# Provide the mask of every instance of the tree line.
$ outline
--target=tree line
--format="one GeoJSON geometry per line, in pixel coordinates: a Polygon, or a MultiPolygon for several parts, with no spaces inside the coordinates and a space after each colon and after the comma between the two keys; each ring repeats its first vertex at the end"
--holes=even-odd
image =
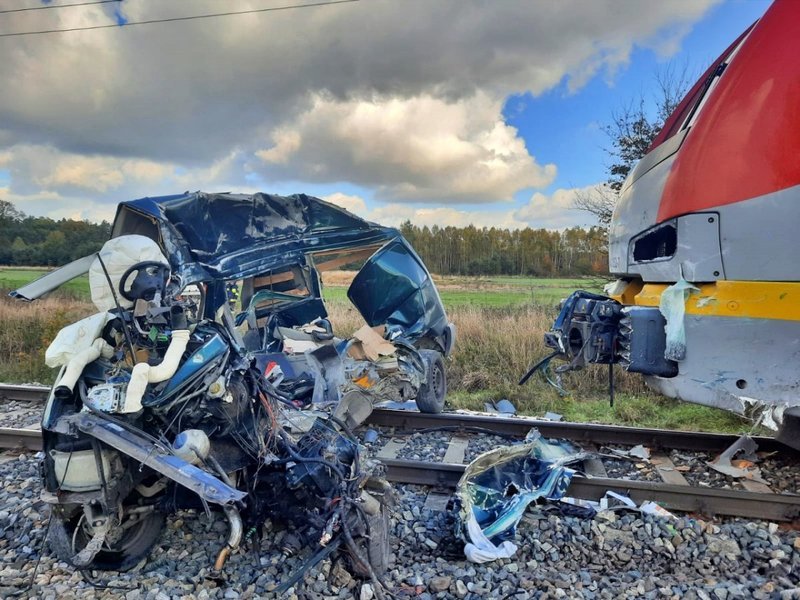
{"type": "MultiPolygon", "coordinates": [[[[562,231],[539,229],[510,230],[495,228],[418,226],[406,221],[400,230],[417,251],[432,272],[447,275],[518,275],[551,277],[602,274],[607,268],[606,238],[602,228],[573,228],[562,231]]],[[[45,217],[27,216],[10,202],[0,200],[0,264],[19,266],[41,265],[58,266],[99,250],[110,235],[110,224],[65,219],[55,220],[45,217]]]]}
{"type": "Polygon", "coordinates": [[[558,277],[607,274],[607,233],[600,227],[585,228],[575,227],[561,231],[529,228],[514,230],[495,228],[460,227],[418,226],[406,221],[400,228],[402,233],[419,254],[430,271],[443,275],[518,275],[548,277],[558,277]]]}
{"type": "Polygon", "coordinates": [[[47,217],[35,217],[26,215],[15,207],[11,202],[0,200],[0,264],[17,266],[36,265],[59,266],[99,250],[110,235],[111,225],[105,221],[98,223],[67,219],[54,220],[47,217]]]}

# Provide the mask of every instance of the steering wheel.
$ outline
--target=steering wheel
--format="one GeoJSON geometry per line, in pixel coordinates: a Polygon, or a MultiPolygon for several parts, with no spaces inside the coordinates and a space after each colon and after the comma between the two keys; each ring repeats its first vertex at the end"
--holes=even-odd
{"type": "Polygon", "coordinates": [[[152,300],[156,292],[163,292],[170,273],[170,267],[162,262],[154,261],[143,261],[133,265],[124,272],[119,282],[119,292],[128,301],[134,302],[138,299],[152,300]],[[134,273],[136,274],[130,286],[127,285],[129,280],[134,273]]]}

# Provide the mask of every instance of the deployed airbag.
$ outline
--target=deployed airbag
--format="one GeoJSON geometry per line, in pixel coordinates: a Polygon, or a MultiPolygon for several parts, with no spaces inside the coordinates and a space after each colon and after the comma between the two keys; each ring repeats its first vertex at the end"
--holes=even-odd
{"type": "Polygon", "coordinates": [[[78,321],[61,329],[48,347],[45,353],[45,362],[48,367],[53,368],[65,365],[77,354],[91,347],[100,334],[104,326],[112,316],[105,312],[101,312],[78,321]]]}
{"type": "Polygon", "coordinates": [[[686,356],[686,338],[684,321],[686,300],[691,293],[700,292],[698,288],[682,278],[677,282],[668,288],[661,294],[659,310],[666,320],[665,330],[666,334],[666,341],[665,358],[674,361],[683,361],[686,356]]]}
{"type": "Polygon", "coordinates": [[[114,288],[112,292],[100,261],[96,257],[89,270],[89,281],[92,300],[99,311],[108,311],[115,308],[114,293],[123,308],[130,308],[133,303],[122,297],[119,292],[119,281],[129,268],[137,263],[148,261],[157,262],[169,265],[157,243],[151,239],[140,235],[125,235],[110,240],[105,243],[99,253],[100,257],[108,272],[109,277],[114,288]]]}

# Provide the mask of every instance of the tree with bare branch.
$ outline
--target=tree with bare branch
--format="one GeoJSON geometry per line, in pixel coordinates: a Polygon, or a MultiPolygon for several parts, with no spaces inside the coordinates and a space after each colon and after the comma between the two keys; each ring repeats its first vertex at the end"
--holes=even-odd
{"type": "Polygon", "coordinates": [[[667,119],[678,105],[690,87],[692,79],[687,63],[681,65],[671,62],[655,74],[655,92],[649,103],[643,95],[612,114],[611,122],[602,128],[610,141],[610,146],[605,149],[612,161],[607,167],[608,179],[602,186],[577,194],[573,204],[574,208],[593,214],[603,228],[608,229],[614,208],[625,180],[635,165],[645,154],[667,119]]]}

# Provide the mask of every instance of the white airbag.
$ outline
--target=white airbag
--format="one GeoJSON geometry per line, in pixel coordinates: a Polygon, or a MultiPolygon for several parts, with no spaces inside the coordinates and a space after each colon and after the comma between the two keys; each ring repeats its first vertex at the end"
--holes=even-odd
{"type": "Polygon", "coordinates": [[[162,361],[159,365],[152,366],[147,363],[138,363],[134,366],[128,385],[124,405],[122,412],[128,413],[137,412],[142,408],[141,402],[148,383],[157,383],[165,381],[173,376],[179,366],[180,360],[187,346],[190,334],[189,330],[174,330],[172,334],[172,338],[162,361]]]}
{"type": "MultiPolygon", "coordinates": [[[[137,263],[145,261],[154,261],[170,265],[155,241],[147,237],[139,235],[125,235],[107,241],[103,246],[99,254],[107,270],[121,307],[130,308],[133,304],[121,296],[119,292],[119,283],[122,276],[130,267],[137,263]]],[[[115,308],[114,298],[101,264],[96,258],[89,270],[89,280],[92,300],[99,311],[107,311],[115,308]]]]}
{"type": "Polygon", "coordinates": [[[53,368],[67,364],[74,355],[90,347],[99,336],[105,324],[113,317],[105,312],[101,312],[78,321],[61,329],[47,349],[45,355],[45,362],[48,367],[53,368]]]}
{"type": "Polygon", "coordinates": [[[55,387],[66,387],[72,391],[85,366],[102,356],[106,358],[111,358],[115,350],[106,342],[101,338],[96,338],[89,347],[77,353],[70,359],[62,376],[55,387]]]}

